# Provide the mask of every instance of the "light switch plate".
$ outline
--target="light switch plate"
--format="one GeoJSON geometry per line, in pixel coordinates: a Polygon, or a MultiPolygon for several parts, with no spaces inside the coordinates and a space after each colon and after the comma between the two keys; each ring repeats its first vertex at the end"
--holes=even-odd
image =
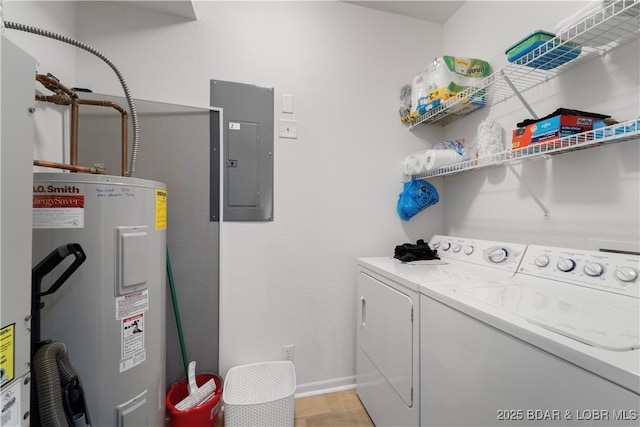
{"type": "Polygon", "coordinates": [[[293,107],[293,95],[282,94],[282,112],[285,113],[290,113],[292,114],[294,112],[293,107]]]}
{"type": "Polygon", "coordinates": [[[292,120],[280,119],[279,122],[280,128],[279,132],[279,136],[283,138],[297,139],[297,120],[292,120]]]}

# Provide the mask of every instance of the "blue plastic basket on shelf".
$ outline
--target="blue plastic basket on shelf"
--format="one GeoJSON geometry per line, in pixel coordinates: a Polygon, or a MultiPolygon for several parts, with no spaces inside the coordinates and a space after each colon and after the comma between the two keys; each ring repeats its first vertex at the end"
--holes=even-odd
{"type": "Polygon", "coordinates": [[[533,68],[548,70],[555,68],[568,62],[578,57],[581,52],[580,46],[569,42],[559,43],[555,38],[555,34],[540,30],[530,34],[512,45],[505,51],[508,61],[520,65],[524,65],[533,68]]]}

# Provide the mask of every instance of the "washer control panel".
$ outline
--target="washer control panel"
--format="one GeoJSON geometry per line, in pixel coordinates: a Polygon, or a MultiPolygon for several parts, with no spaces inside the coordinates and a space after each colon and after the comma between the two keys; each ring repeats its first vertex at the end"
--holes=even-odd
{"type": "Polygon", "coordinates": [[[636,255],[541,246],[529,245],[523,259],[518,272],[529,275],[551,279],[592,288],[640,298],[640,256],[636,255]]]}
{"type": "Polygon", "coordinates": [[[526,245],[522,244],[499,242],[438,235],[434,235],[429,243],[430,247],[438,251],[438,256],[442,259],[453,259],[479,265],[488,266],[505,270],[516,272],[524,254],[526,245]]]}

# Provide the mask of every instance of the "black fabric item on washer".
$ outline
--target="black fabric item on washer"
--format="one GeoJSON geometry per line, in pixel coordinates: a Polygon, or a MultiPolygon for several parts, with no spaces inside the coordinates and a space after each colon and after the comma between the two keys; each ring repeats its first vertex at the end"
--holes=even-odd
{"type": "Polygon", "coordinates": [[[520,128],[525,127],[531,124],[554,117],[560,115],[565,115],[584,116],[591,117],[599,119],[603,119],[611,117],[610,115],[605,115],[597,113],[585,112],[583,111],[564,108],[558,108],[557,110],[550,114],[544,117],[536,119],[527,119],[519,123],[517,123],[517,127],[520,128]]]}
{"type": "Polygon", "coordinates": [[[440,259],[437,254],[437,250],[432,250],[424,240],[420,239],[415,244],[407,243],[402,244],[395,247],[395,251],[394,258],[398,259],[403,262],[408,262],[422,260],[429,260],[440,259]]]}

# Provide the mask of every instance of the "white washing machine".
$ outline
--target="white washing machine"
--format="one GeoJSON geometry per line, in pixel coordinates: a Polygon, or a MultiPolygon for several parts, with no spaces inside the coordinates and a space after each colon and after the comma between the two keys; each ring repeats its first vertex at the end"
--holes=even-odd
{"type": "Polygon", "coordinates": [[[640,306],[638,277],[640,264],[639,256],[537,246],[529,246],[514,278],[487,282],[485,287],[469,287],[461,283],[448,290],[424,288],[421,297],[421,426],[499,425],[519,426],[542,425],[640,425],[640,306]]]}
{"type": "Polygon", "coordinates": [[[376,426],[417,426],[420,422],[420,290],[425,286],[451,288],[452,283],[465,283],[469,286],[484,286],[487,279],[496,280],[512,277],[515,273],[525,250],[525,245],[442,236],[435,235],[431,240],[430,247],[438,250],[441,260],[402,263],[392,257],[358,258],[357,286],[358,290],[357,369],[357,393],[376,426]]]}

